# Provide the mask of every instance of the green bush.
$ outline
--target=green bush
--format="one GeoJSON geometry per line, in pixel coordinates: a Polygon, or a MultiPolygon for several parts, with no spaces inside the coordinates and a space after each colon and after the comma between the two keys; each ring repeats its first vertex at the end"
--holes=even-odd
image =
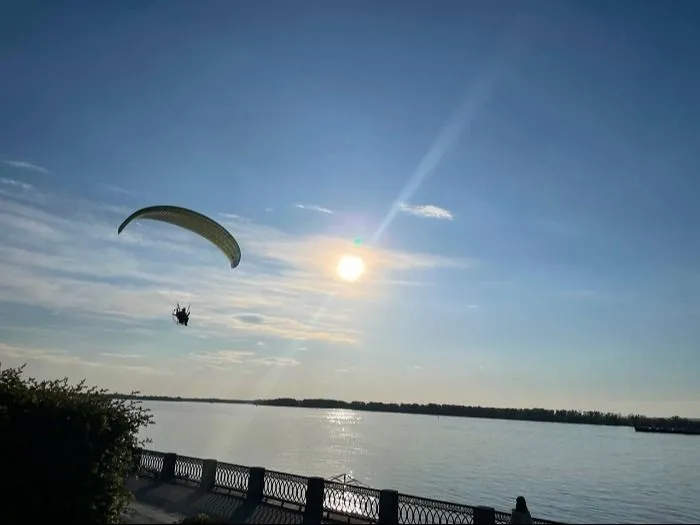
{"type": "Polygon", "coordinates": [[[66,380],[41,381],[23,377],[24,367],[3,369],[0,365],[0,464],[3,468],[2,504],[0,508],[0,523],[18,523],[28,521],[61,521],[77,523],[118,523],[122,512],[132,498],[123,481],[133,468],[136,449],[144,443],[137,438],[139,430],[152,422],[150,414],[135,401],[110,398],[108,391],[86,386],[84,380],[74,387],[66,380]]]}

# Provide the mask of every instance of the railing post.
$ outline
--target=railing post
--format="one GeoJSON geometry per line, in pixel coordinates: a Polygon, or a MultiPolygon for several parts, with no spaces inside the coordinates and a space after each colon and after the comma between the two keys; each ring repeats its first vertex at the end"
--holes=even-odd
{"type": "Polygon", "coordinates": [[[143,449],[139,447],[134,447],[132,454],[132,462],[130,474],[132,475],[139,476],[141,472],[142,458],[142,451],[143,449]]]}
{"type": "Polygon", "coordinates": [[[391,490],[385,489],[380,491],[379,506],[379,523],[384,524],[398,524],[399,506],[399,493],[395,490],[391,490]]]}
{"type": "Polygon", "coordinates": [[[303,523],[306,524],[319,524],[322,522],[324,506],[324,498],[325,482],[323,478],[317,477],[308,478],[303,523]]]}
{"type": "Polygon", "coordinates": [[[217,468],[217,460],[211,459],[204,459],[203,462],[202,474],[199,488],[207,491],[211,491],[215,485],[217,468]]]}
{"type": "Polygon", "coordinates": [[[175,477],[175,467],[177,455],[174,453],[165,453],[163,459],[163,463],[161,472],[159,477],[160,481],[167,482],[171,482],[175,477]]]}
{"type": "Polygon", "coordinates": [[[474,525],[495,525],[495,512],[494,508],[485,506],[478,506],[473,508],[474,525]]]}
{"type": "Polygon", "coordinates": [[[265,475],[265,469],[261,467],[251,467],[249,471],[249,475],[247,495],[247,499],[248,499],[256,503],[262,501],[264,489],[265,475]]]}

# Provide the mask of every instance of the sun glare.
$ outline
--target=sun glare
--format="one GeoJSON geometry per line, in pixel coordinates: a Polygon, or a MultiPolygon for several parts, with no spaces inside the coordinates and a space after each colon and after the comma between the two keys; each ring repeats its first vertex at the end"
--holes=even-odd
{"type": "Polygon", "coordinates": [[[338,277],[343,280],[349,282],[357,281],[365,271],[365,266],[364,262],[360,257],[349,255],[344,255],[339,261],[336,269],[338,277]]]}

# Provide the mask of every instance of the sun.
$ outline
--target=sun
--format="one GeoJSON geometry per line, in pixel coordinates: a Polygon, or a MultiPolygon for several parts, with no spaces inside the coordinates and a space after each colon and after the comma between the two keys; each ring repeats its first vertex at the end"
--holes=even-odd
{"type": "Polygon", "coordinates": [[[357,281],[362,276],[365,271],[365,263],[360,257],[351,255],[346,255],[341,257],[338,263],[336,270],[338,277],[344,281],[351,282],[357,281]]]}

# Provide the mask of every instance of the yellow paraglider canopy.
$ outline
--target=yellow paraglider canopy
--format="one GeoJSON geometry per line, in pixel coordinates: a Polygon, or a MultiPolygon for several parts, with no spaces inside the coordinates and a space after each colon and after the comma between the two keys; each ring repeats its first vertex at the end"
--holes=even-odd
{"type": "Polygon", "coordinates": [[[241,254],[240,247],[233,235],[216,221],[204,215],[192,210],[176,206],[160,205],[142,208],[136,211],[126,218],[118,228],[118,235],[133,221],[139,219],[146,219],[158,221],[178,226],[201,236],[209,241],[219,249],[228,259],[232,268],[236,268],[240,264],[241,254]]]}

